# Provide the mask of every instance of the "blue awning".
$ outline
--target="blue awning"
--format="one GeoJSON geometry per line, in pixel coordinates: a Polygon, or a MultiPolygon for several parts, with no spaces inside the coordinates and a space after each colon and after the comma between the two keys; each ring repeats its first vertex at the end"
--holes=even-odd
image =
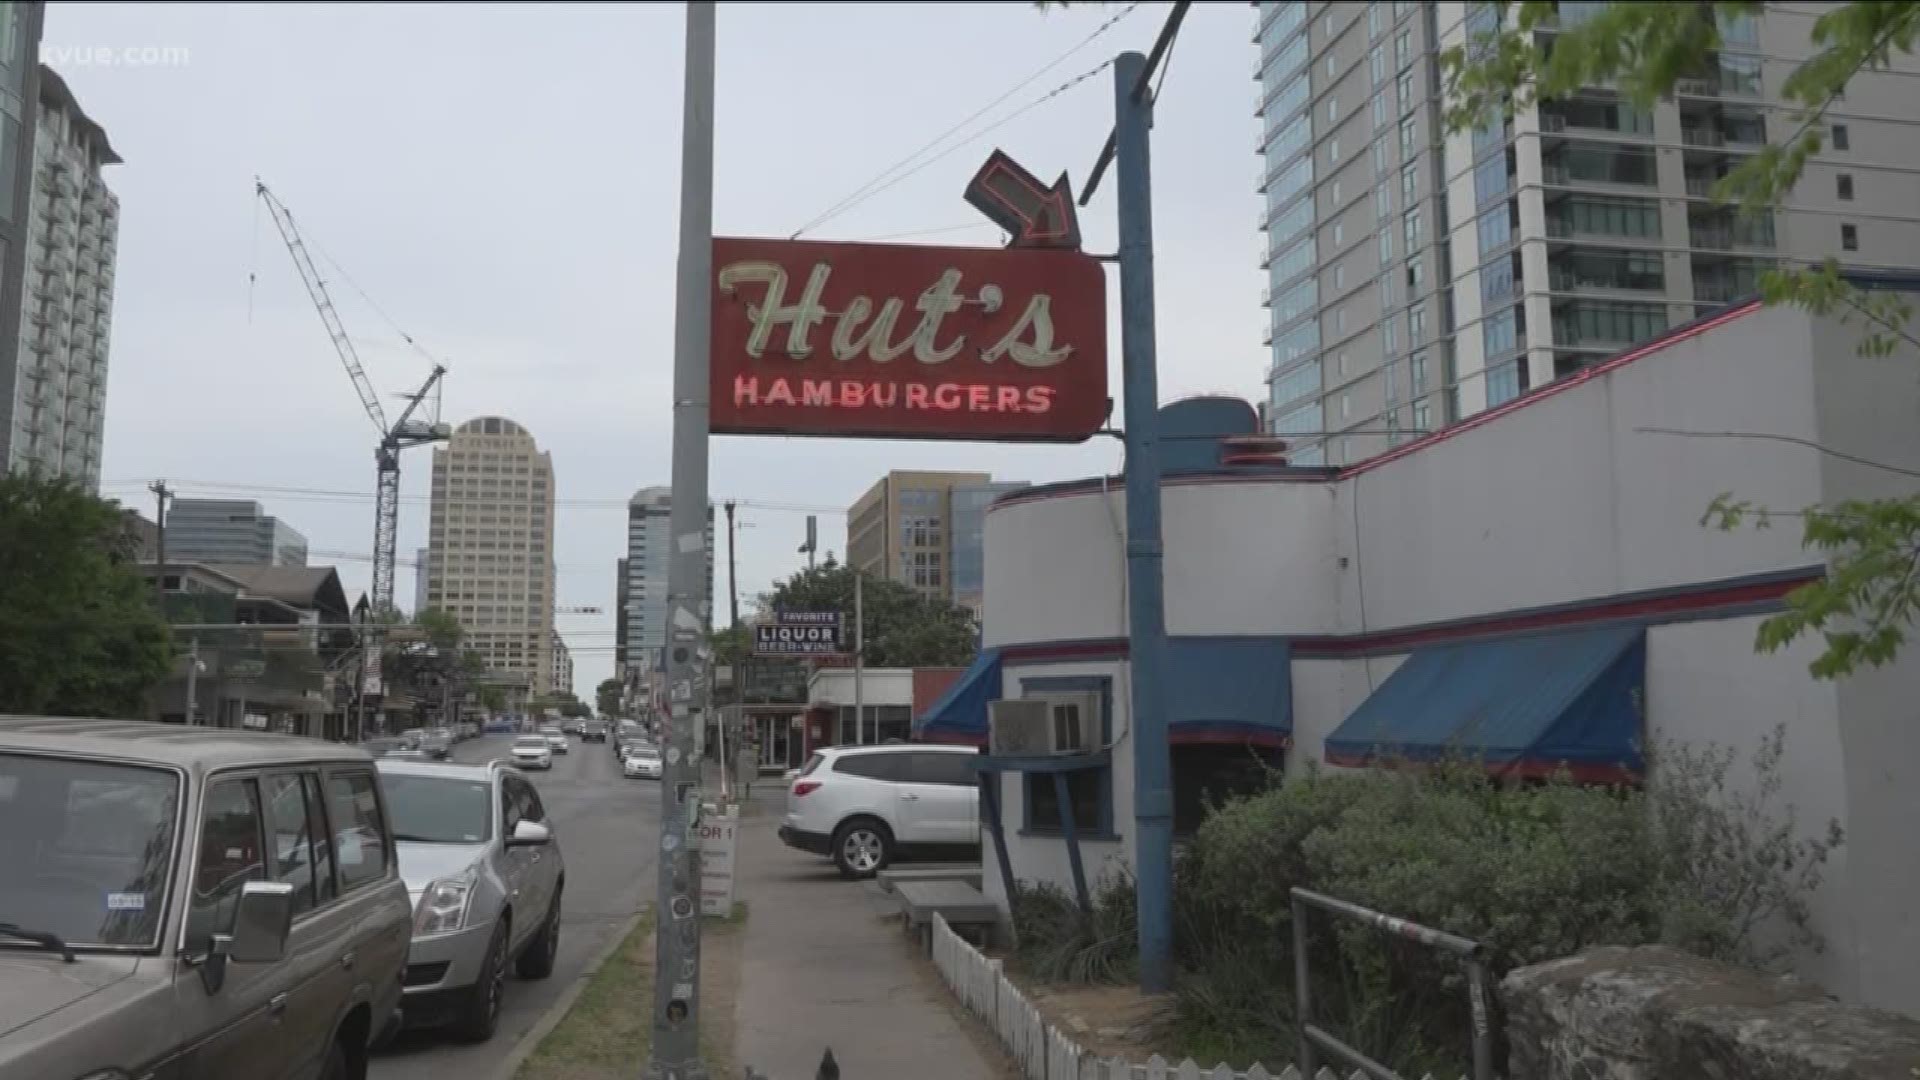
{"type": "Polygon", "coordinates": [[[985,743],[987,731],[987,702],[1001,698],[1001,663],[999,651],[992,649],[981,649],[970,664],[941,697],[913,721],[913,736],[918,739],[933,742],[985,743]]]}
{"type": "Polygon", "coordinates": [[[1283,748],[1289,745],[1292,729],[1290,644],[1278,638],[1181,636],[1167,639],[1169,739],[1176,744],[1253,743],[1283,748]]]}
{"type": "Polygon", "coordinates": [[[1641,708],[1646,661],[1643,626],[1591,629],[1417,649],[1325,742],[1325,758],[1331,764],[1356,766],[1387,758],[1430,763],[1455,755],[1480,762],[1501,775],[1544,776],[1563,766],[1583,781],[1636,779],[1644,769],[1641,708]]]}
{"type": "MultiPolygon", "coordinates": [[[[1292,729],[1290,646],[1282,639],[1241,637],[1173,637],[1167,644],[1169,739],[1177,744],[1250,743],[1278,747],[1288,746],[1292,729]]],[[[984,743],[987,735],[987,702],[1003,697],[1002,660],[998,650],[982,650],[946,693],[914,721],[914,737],[927,741],[984,743]]]]}

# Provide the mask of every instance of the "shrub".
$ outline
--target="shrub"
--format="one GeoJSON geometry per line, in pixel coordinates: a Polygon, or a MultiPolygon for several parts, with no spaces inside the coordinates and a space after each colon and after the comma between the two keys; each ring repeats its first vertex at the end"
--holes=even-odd
{"type": "MultiPolygon", "coordinates": [[[[1521,785],[1494,783],[1472,766],[1308,776],[1215,808],[1181,858],[1176,871],[1175,913],[1184,1053],[1270,1064],[1293,1058],[1291,887],[1299,885],[1486,943],[1492,974],[1600,945],[1673,944],[1711,957],[1757,964],[1777,963],[1792,947],[1816,944],[1805,901],[1829,852],[1842,841],[1836,825],[1819,841],[1800,838],[1790,808],[1776,814],[1783,728],[1754,755],[1755,785],[1742,794],[1728,782],[1732,753],[1661,746],[1657,784],[1649,791],[1581,786],[1564,779],[1521,785]]],[[[1310,941],[1316,1021],[1364,1051],[1410,1075],[1461,1072],[1470,1022],[1457,959],[1317,912],[1310,941]]]]}
{"type": "Polygon", "coordinates": [[[1051,883],[1015,883],[1010,905],[1015,939],[1014,964],[1019,971],[1044,983],[1070,985],[1126,983],[1137,977],[1137,931],[1136,884],[1131,874],[1118,869],[1100,881],[1091,893],[1092,911],[1083,913],[1075,899],[1051,883]]]}

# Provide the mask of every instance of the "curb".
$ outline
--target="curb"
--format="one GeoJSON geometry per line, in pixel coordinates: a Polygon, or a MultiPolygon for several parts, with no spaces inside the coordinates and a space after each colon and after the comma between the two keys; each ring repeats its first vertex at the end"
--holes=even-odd
{"type": "Polygon", "coordinates": [[[593,954],[582,971],[553,1004],[548,1008],[491,1073],[490,1080],[511,1080],[544,1039],[554,1030],[570,1011],[589,982],[615,954],[652,909],[650,905],[625,920],[615,931],[608,942],[593,954]]]}

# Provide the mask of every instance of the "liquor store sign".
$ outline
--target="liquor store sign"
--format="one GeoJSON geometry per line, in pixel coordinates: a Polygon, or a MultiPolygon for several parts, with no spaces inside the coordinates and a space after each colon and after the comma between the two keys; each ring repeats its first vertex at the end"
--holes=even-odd
{"type": "Polygon", "coordinates": [[[754,626],[753,652],[757,657],[808,657],[831,656],[841,651],[843,619],[839,611],[823,612],[778,612],[771,621],[754,626]]]}
{"type": "Polygon", "coordinates": [[[1077,250],[1024,248],[994,249],[729,238],[714,239],[711,429],[716,434],[801,435],[880,438],[1079,442],[1099,431],[1108,419],[1105,278],[1100,262],[1077,250]]]}

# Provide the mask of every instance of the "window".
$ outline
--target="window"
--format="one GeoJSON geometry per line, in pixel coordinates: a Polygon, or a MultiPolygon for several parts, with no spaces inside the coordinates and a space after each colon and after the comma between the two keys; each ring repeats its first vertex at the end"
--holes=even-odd
{"type": "Polygon", "coordinates": [[[1318,303],[1317,280],[1309,276],[1275,300],[1273,310],[1274,326],[1284,326],[1313,309],[1318,303]]]}
{"type": "Polygon", "coordinates": [[[1833,149],[1843,151],[1850,150],[1850,136],[1849,129],[1846,125],[1836,124],[1831,127],[1831,140],[1833,149]]]}
{"type": "Polygon", "coordinates": [[[907,775],[912,782],[972,788],[977,786],[977,776],[969,766],[969,755],[955,752],[915,752],[907,755],[907,775]]]}
{"type": "Polygon", "coordinates": [[[1403,111],[1411,109],[1415,104],[1413,71],[1409,69],[1400,73],[1397,79],[1397,90],[1400,107],[1403,111]]]}
{"type": "Polygon", "coordinates": [[[1387,219],[1392,210],[1391,188],[1386,185],[1377,185],[1375,189],[1375,208],[1376,218],[1383,221],[1387,219]]]}
{"type": "Polygon", "coordinates": [[[1381,324],[1383,347],[1383,354],[1391,355],[1397,351],[1397,346],[1395,324],[1392,320],[1385,320],[1381,324]]]}
{"type": "Polygon", "coordinates": [[[1349,419],[1351,414],[1351,395],[1343,393],[1339,399],[1339,412],[1341,420],[1345,421],[1349,419]]]}
{"type": "Polygon", "coordinates": [[[1415,396],[1424,394],[1428,389],[1427,356],[1425,352],[1416,352],[1409,358],[1410,380],[1411,393],[1415,396]]]}
{"type": "Polygon", "coordinates": [[[1345,266],[1343,264],[1334,266],[1334,285],[1336,291],[1342,291],[1345,287],[1345,266]]]}
{"type": "MultiPolygon", "coordinates": [[[[1311,400],[1281,415],[1274,420],[1272,428],[1274,434],[1306,434],[1320,431],[1324,425],[1321,414],[1321,406],[1319,400],[1311,400]]],[[[1296,457],[1295,464],[1300,463],[1296,457]]]]}
{"type": "Polygon", "coordinates": [[[1337,163],[1340,157],[1340,145],[1337,137],[1329,140],[1328,147],[1328,156],[1330,164],[1337,163]]]}
{"type": "Polygon", "coordinates": [[[1319,361],[1310,360],[1272,379],[1269,389],[1269,402],[1276,408],[1285,407],[1305,396],[1318,393],[1321,388],[1321,371],[1319,361]]]}
{"type": "Polygon", "coordinates": [[[1411,29],[1406,29],[1399,32],[1395,42],[1395,52],[1396,68],[1404,68],[1411,62],[1411,29]]]}
{"type": "Polygon", "coordinates": [[[1319,347],[1320,342],[1317,321],[1309,320],[1274,340],[1274,364],[1279,365],[1286,364],[1319,347]]]}
{"type": "Polygon", "coordinates": [[[1377,87],[1384,83],[1386,75],[1385,59],[1384,50],[1379,46],[1375,46],[1369,52],[1369,67],[1372,84],[1377,87]]]}
{"type": "Polygon", "coordinates": [[[1302,239],[1273,261],[1269,271],[1270,282],[1276,287],[1312,268],[1317,258],[1313,236],[1302,239]]]}
{"type": "MultiPolygon", "coordinates": [[[[264,781],[266,801],[269,808],[273,846],[272,878],[294,885],[294,910],[296,915],[316,907],[321,897],[316,868],[320,868],[328,878],[328,894],[332,891],[330,858],[316,858],[315,840],[323,835],[324,821],[314,822],[313,808],[308,803],[306,786],[301,775],[288,773],[269,776],[264,781]]],[[[328,846],[322,840],[317,846],[324,852],[328,846]]]]}
{"type": "Polygon", "coordinates": [[[1854,197],[1854,190],[1853,177],[1849,174],[1837,174],[1836,181],[1837,197],[1844,201],[1852,201],[1854,197]]]}
{"type": "Polygon", "coordinates": [[[1506,256],[1484,264],[1480,269],[1480,278],[1483,306],[1489,308],[1515,294],[1514,286],[1516,278],[1511,259],[1506,256]]]}
{"type": "Polygon", "coordinates": [[[1372,145],[1372,153],[1374,173],[1376,177],[1385,177],[1388,172],[1388,146],[1385,139],[1375,141],[1372,145]]]}
{"type": "Polygon", "coordinates": [[[1395,303],[1394,274],[1390,271],[1382,274],[1379,279],[1380,299],[1381,308],[1384,311],[1393,307],[1395,303]]]}
{"type": "Polygon", "coordinates": [[[1333,243],[1336,249],[1340,247],[1344,244],[1344,228],[1342,222],[1335,222],[1333,228],[1333,243]]]}
{"type": "Polygon", "coordinates": [[[1398,381],[1395,374],[1395,365],[1389,360],[1382,368],[1385,390],[1385,399],[1390,407],[1398,402],[1398,381]]]}
{"type": "Polygon", "coordinates": [[[1336,178],[1332,183],[1330,187],[1330,200],[1331,208],[1337,209],[1343,200],[1342,185],[1340,180],[1336,178]]]}
{"type": "Polygon", "coordinates": [[[1330,125],[1338,123],[1339,113],[1339,105],[1337,97],[1330,96],[1327,101],[1327,120],[1330,125]]]}
{"type": "Polygon", "coordinates": [[[1483,323],[1483,344],[1485,356],[1491,358],[1511,351],[1518,347],[1519,342],[1516,311],[1512,308],[1507,308],[1485,319],[1483,323]]]}
{"type": "Polygon", "coordinates": [[[1422,242],[1423,227],[1420,208],[1416,206],[1406,211],[1403,222],[1406,251],[1410,254],[1417,250],[1422,242]]]}
{"type": "Polygon", "coordinates": [[[1336,64],[1336,59],[1333,54],[1329,53],[1326,58],[1326,73],[1329,78],[1335,77],[1337,71],[1336,64]]]}
{"type": "Polygon", "coordinates": [[[1417,178],[1418,170],[1416,164],[1410,163],[1403,167],[1401,174],[1401,189],[1403,203],[1408,206],[1412,206],[1416,200],[1416,196],[1418,183],[1417,178]]]}
{"type": "Polygon", "coordinates": [[[1342,351],[1336,354],[1336,372],[1338,376],[1343,377],[1347,374],[1348,368],[1347,352],[1342,351]]]}
{"type": "Polygon", "coordinates": [[[1857,228],[1854,224],[1841,224],[1841,247],[1847,251],[1857,251],[1859,246],[1857,228]]]}
{"type": "Polygon", "coordinates": [[[1371,107],[1374,130],[1378,131],[1386,125],[1388,118],[1387,104],[1384,95],[1376,94],[1371,101],[1371,107]]]}
{"type": "Polygon", "coordinates": [[[1490,369],[1487,374],[1487,402],[1489,407],[1503,404],[1518,397],[1522,390],[1520,361],[1516,359],[1490,369]]]}
{"type": "Polygon", "coordinates": [[[1380,263],[1384,265],[1391,261],[1393,252],[1392,238],[1393,234],[1391,228],[1382,228],[1378,234],[1378,244],[1380,263]]]}
{"type": "Polygon", "coordinates": [[[387,833],[376,780],[371,773],[358,771],[329,775],[325,785],[329,821],[334,829],[335,853],[341,889],[345,891],[382,879],[387,874],[389,862],[386,840],[387,833]]]}
{"type": "Polygon", "coordinates": [[[1421,258],[1412,258],[1407,265],[1407,272],[1408,294],[1410,298],[1418,296],[1422,288],[1424,273],[1423,269],[1424,263],[1421,258]]]}
{"type": "Polygon", "coordinates": [[[1339,336],[1344,335],[1346,327],[1345,309],[1340,308],[1336,308],[1333,313],[1333,321],[1334,335],[1339,336]]]}
{"type": "Polygon", "coordinates": [[[1408,343],[1410,347],[1415,347],[1425,342],[1426,338],[1426,311],[1424,306],[1416,306],[1408,311],[1408,343]]]}
{"type": "Polygon", "coordinates": [[[1425,432],[1431,430],[1431,413],[1430,404],[1425,401],[1416,401],[1412,407],[1412,427],[1417,432],[1425,432]]]}
{"type": "Polygon", "coordinates": [[[1226,798],[1255,794],[1266,789],[1269,770],[1277,771],[1283,767],[1283,755],[1279,750],[1236,744],[1194,744],[1169,747],[1173,803],[1173,829],[1176,836],[1189,836],[1196,832],[1206,817],[1208,807],[1226,798]]]}
{"type": "MultiPolygon", "coordinates": [[[[1111,767],[1096,768],[1056,774],[1063,777],[1076,830],[1079,835],[1110,835],[1113,827],[1111,819],[1111,767]]],[[[1044,697],[1056,694],[1095,694],[1099,720],[1094,726],[1102,746],[1111,739],[1111,683],[1108,678],[1083,676],[1021,679],[1022,696],[1044,697]]],[[[1026,833],[1060,833],[1064,827],[1055,775],[1027,774],[1023,776],[1026,833]]]]}
{"type": "Polygon", "coordinates": [[[1382,24],[1379,0],[1372,0],[1368,5],[1367,19],[1369,36],[1376,36],[1380,33],[1382,24]]]}
{"type": "Polygon", "coordinates": [[[210,947],[212,934],[227,932],[232,926],[241,890],[246,882],[266,879],[261,798],[256,780],[221,780],[210,785],[204,797],[198,857],[186,931],[187,950],[202,954],[210,947]]]}
{"type": "Polygon", "coordinates": [[[1414,152],[1417,129],[1417,116],[1409,115],[1402,119],[1399,129],[1399,143],[1403,158],[1410,158],[1414,152]]]}

